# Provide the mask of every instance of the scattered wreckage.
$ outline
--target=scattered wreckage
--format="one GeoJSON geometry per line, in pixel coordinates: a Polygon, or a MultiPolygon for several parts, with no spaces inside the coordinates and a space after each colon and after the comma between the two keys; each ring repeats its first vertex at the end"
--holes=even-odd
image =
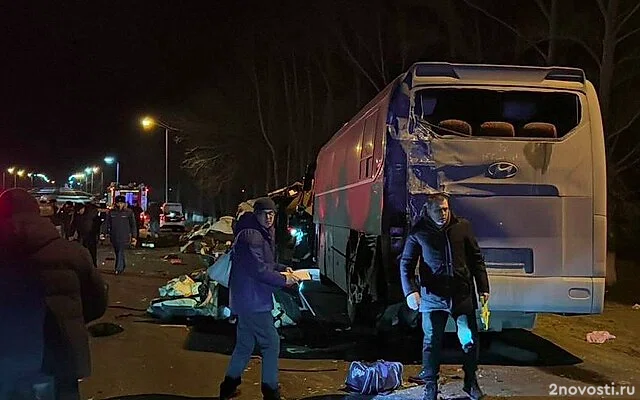
{"type": "Polygon", "coordinates": [[[186,233],[180,237],[181,253],[195,253],[204,256],[210,256],[207,259],[207,266],[211,265],[216,259],[229,250],[233,241],[233,227],[235,222],[235,218],[230,216],[223,216],[217,222],[209,221],[201,226],[195,226],[190,232],[186,233]]]}
{"type": "MultiPolygon", "coordinates": [[[[169,281],[159,289],[159,297],[151,301],[146,312],[161,319],[204,317],[219,320],[227,320],[234,324],[236,320],[229,307],[228,280],[231,266],[230,251],[234,239],[233,230],[236,219],[230,216],[224,216],[215,221],[209,221],[200,226],[196,226],[189,232],[180,237],[180,253],[194,253],[200,256],[204,268],[195,271],[188,275],[182,275],[169,281]]],[[[302,311],[310,310],[309,304],[297,288],[284,288],[274,293],[273,298],[274,308],[272,312],[275,326],[279,327],[296,325],[300,319],[302,311]]],[[[249,200],[238,205],[237,217],[253,210],[253,200],[249,200]]],[[[319,270],[297,270],[314,280],[319,280],[319,270]]],[[[165,259],[170,262],[180,258],[175,255],[167,255],[165,259]]]]}
{"type": "MultiPolygon", "coordinates": [[[[147,310],[148,313],[158,318],[165,320],[176,318],[203,317],[212,318],[218,320],[227,320],[231,323],[235,323],[235,318],[228,306],[228,281],[231,264],[229,253],[225,253],[206,269],[199,269],[188,275],[182,275],[169,281],[163,286],[159,288],[159,297],[152,300],[147,310]]],[[[278,327],[296,325],[301,316],[301,312],[307,309],[307,303],[295,288],[284,288],[274,293],[273,298],[274,308],[272,312],[274,319],[274,325],[278,327]]],[[[309,271],[310,277],[320,277],[317,273],[309,271]]]]}

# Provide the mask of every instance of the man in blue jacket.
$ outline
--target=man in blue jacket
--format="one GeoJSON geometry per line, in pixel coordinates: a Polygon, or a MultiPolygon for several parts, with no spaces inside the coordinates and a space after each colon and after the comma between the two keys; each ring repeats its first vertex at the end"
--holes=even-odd
{"type": "Polygon", "coordinates": [[[255,200],[253,213],[246,213],[241,216],[235,227],[236,235],[231,261],[232,262],[229,281],[230,305],[232,312],[238,316],[236,342],[224,380],[220,386],[220,400],[226,400],[234,396],[237,388],[241,382],[241,376],[251,357],[256,341],[262,354],[262,379],[261,390],[265,400],[280,400],[278,380],[278,360],[280,349],[280,339],[271,312],[273,308],[272,296],[274,291],[280,288],[296,284],[299,280],[291,274],[291,270],[285,266],[275,262],[274,224],[277,205],[270,198],[265,197],[255,200]]]}
{"type": "Polygon", "coordinates": [[[423,342],[423,368],[418,377],[425,382],[424,400],[436,400],[438,391],[437,384],[440,366],[440,354],[447,320],[450,314],[457,325],[457,334],[463,350],[464,390],[471,399],[481,399],[483,395],[476,378],[479,350],[477,321],[475,312],[477,304],[474,288],[474,277],[478,294],[483,301],[489,301],[489,285],[483,256],[468,221],[453,215],[449,208],[448,196],[443,193],[437,193],[430,196],[423,207],[420,220],[412,229],[406,241],[400,265],[402,286],[409,308],[422,312],[423,342]],[[419,260],[419,281],[416,280],[416,266],[419,260]]]}

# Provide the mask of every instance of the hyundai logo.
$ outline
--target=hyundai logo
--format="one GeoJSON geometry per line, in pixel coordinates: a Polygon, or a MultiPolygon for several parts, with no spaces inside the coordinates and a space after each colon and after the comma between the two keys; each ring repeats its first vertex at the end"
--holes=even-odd
{"type": "Polygon", "coordinates": [[[495,179],[505,179],[510,178],[516,175],[518,171],[518,167],[510,162],[497,162],[492,164],[488,167],[487,172],[489,177],[495,179]]]}

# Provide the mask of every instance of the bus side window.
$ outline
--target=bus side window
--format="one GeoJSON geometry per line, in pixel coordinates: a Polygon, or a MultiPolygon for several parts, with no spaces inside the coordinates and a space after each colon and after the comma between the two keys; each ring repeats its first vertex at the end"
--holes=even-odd
{"type": "Polygon", "coordinates": [[[366,119],[364,129],[362,140],[360,160],[360,167],[359,178],[362,180],[370,177],[374,174],[373,167],[374,144],[377,118],[377,113],[374,113],[366,119]]]}

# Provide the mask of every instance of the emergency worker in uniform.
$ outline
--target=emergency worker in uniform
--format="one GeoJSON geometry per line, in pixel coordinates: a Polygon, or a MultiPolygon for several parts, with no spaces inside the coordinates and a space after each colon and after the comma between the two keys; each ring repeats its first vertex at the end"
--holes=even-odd
{"type": "Polygon", "coordinates": [[[423,369],[417,377],[425,382],[424,400],[437,400],[441,349],[447,321],[450,315],[456,323],[457,335],[463,350],[464,392],[472,399],[481,399],[483,395],[476,378],[479,350],[479,342],[476,315],[477,302],[473,287],[477,285],[477,292],[483,302],[489,301],[489,285],[483,257],[469,221],[455,216],[449,209],[449,197],[443,193],[436,193],[429,196],[423,207],[420,220],[415,224],[407,238],[401,260],[400,268],[403,291],[409,308],[420,311],[422,315],[423,341],[423,369]],[[419,279],[416,279],[416,266],[418,262],[419,279]]]}
{"type": "Polygon", "coordinates": [[[132,210],[127,208],[126,200],[124,196],[116,196],[115,201],[115,208],[110,211],[106,219],[107,231],[114,249],[116,261],[115,266],[115,275],[123,273],[126,267],[125,251],[131,244],[135,244],[136,232],[137,227],[132,210]]]}

